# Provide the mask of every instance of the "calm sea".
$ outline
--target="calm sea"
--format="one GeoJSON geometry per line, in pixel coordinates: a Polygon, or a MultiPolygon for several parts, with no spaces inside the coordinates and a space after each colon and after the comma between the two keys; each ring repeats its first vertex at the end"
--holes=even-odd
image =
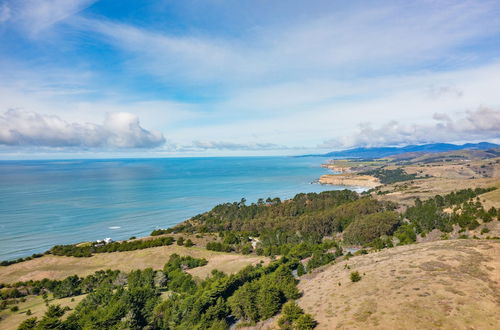
{"type": "Polygon", "coordinates": [[[218,203],[237,201],[244,197],[251,203],[259,198],[273,197],[288,198],[300,192],[316,192],[343,188],[311,183],[328,171],[319,166],[325,159],[319,158],[263,157],[246,157],[242,158],[204,158],[96,160],[34,161],[0,161],[0,260],[11,259],[44,251],[56,244],[64,244],[110,237],[116,240],[149,234],[153,229],[169,227],[199,213],[210,209],[218,203]]]}

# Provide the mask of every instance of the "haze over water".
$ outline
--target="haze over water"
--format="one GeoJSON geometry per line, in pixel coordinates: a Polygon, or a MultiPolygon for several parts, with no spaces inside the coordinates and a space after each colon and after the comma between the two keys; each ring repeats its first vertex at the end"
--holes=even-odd
{"type": "Polygon", "coordinates": [[[237,201],[244,197],[249,203],[261,198],[273,197],[288,198],[300,192],[317,192],[344,188],[310,184],[328,171],[319,166],[325,159],[319,158],[264,157],[243,157],[239,158],[193,158],[88,160],[30,161],[0,161],[0,260],[11,259],[45,251],[54,245],[73,243],[110,237],[116,240],[147,235],[155,228],[167,228],[201,212],[208,210],[219,203],[237,201]]]}

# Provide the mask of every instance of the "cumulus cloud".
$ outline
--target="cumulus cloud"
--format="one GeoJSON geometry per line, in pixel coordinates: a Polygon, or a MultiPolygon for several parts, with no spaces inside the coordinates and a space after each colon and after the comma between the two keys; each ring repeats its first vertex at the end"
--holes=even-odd
{"type": "Polygon", "coordinates": [[[326,141],[319,147],[335,148],[358,147],[371,147],[393,145],[414,144],[418,144],[440,142],[451,142],[481,140],[491,140],[500,138],[500,110],[485,107],[481,107],[475,111],[467,111],[464,117],[456,119],[446,114],[436,113],[433,117],[434,123],[425,125],[423,124],[404,125],[396,121],[389,122],[377,128],[373,128],[370,124],[361,124],[357,133],[351,136],[326,141]]]}
{"type": "Polygon", "coordinates": [[[160,133],[146,130],[140,124],[139,119],[136,115],[124,112],[112,113],[107,114],[103,124],[83,123],[70,123],[57,116],[43,114],[16,109],[10,109],[0,115],[0,145],[15,146],[32,146],[57,148],[64,147],[93,148],[152,148],[165,144],[165,137],[160,133]]]}

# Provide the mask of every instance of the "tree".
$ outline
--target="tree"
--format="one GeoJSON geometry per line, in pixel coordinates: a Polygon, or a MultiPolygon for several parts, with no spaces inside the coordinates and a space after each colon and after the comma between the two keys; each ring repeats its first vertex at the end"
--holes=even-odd
{"type": "Polygon", "coordinates": [[[399,223],[399,216],[396,212],[390,211],[381,212],[367,215],[357,219],[349,225],[344,233],[344,238],[348,243],[355,244],[365,244],[369,243],[382,235],[390,235],[399,223]]]}
{"type": "Polygon", "coordinates": [[[287,330],[292,329],[292,325],[295,320],[297,319],[304,313],[302,309],[293,301],[289,301],[283,305],[281,316],[278,322],[280,329],[287,330]]]}
{"type": "Polygon", "coordinates": [[[25,320],[19,325],[17,329],[20,330],[30,330],[35,329],[35,328],[37,324],[37,319],[36,317],[32,317],[25,320]]]}
{"type": "Polygon", "coordinates": [[[269,318],[276,314],[279,310],[283,299],[282,293],[277,289],[269,285],[263,285],[259,291],[257,295],[256,301],[260,316],[260,318],[264,320],[269,318]]]}
{"type": "Polygon", "coordinates": [[[232,313],[236,318],[257,322],[259,319],[259,312],[257,306],[256,300],[255,293],[258,289],[256,282],[247,282],[237,290],[234,293],[228,300],[232,313]]]}

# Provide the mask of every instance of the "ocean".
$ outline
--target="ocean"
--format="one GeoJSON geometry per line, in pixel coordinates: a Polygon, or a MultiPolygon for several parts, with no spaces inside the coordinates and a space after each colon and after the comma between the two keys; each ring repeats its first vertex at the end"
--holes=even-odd
{"type": "Polygon", "coordinates": [[[0,161],[0,260],[8,260],[45,251],[57,244],[67,244],[110,237],[115,240],[148,235],[153,229],[170,227],[197,214],[209,210],[218,203],[238,201],[245,197],[248,204],[260,198],[274,197],[289,198],[300,192],[316,192],[345,188],[312,183],[329,170],[320,167],[325,158],[261,157],[245,157],[215,158],[181,158],[143,159],[0,161]]]}

